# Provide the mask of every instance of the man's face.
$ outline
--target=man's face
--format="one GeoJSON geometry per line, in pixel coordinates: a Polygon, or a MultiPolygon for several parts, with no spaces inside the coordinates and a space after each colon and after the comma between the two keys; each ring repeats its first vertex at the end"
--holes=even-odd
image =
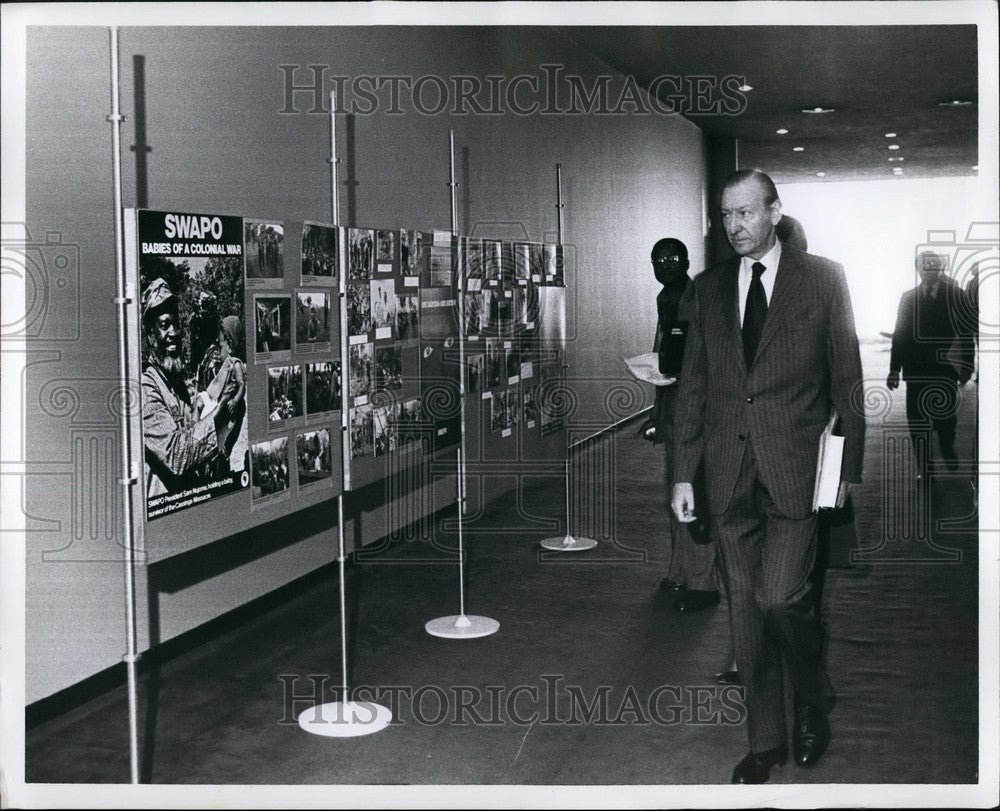
{"type": "Polygon", "coordinates": [[[656,278],[663,285],[681,278],[686,271],[686,263],[684,258],[676,247],[669,245],[655,251],[652,256],[651,260],[656,278]]]}
{"type": "Polygon", "coordinates": [[[943,258],[933,253],[924,253],[919,256],[917,265],[922,282],[927,285],[932,285],[938,282],[944,274],[945,266],[943,258]]]}
{"type": "Polygon", "coordinates": [[[721,200],[721,210],[723,222],[730,243],[738,255],[760,259],[773,247],[775,239],[775,226],[781,217],[780,203],[776,202],[769,205],[765,202],[764,190],[758,182],[751,178],[724,190],[721,200]]]}
{"type": "Polygon", "coordinates": [[[179,328],[179,318],[177,312],[168,311],[160,314],[152,320],[149,329],[155,348],[155,355],[161,366],[170,372],[179,369],[181,362],[181,338],[179,328]]]}

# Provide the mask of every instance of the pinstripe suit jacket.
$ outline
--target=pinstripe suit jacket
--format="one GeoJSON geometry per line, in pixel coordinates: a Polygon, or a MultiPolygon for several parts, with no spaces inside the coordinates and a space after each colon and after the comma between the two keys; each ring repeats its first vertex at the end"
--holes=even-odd
{"type": "Polygon", "coordinates": [[[688,287],[689,300],[684,303],[691,324],[680,379],[675,427],[674,482],[692,482],[699,463],[704,459],[710,512],[723,514],[731,502],[747,440],[752,443],[760,477],[778,508],[790,517],[807,517],[811,512],[818,442],[833,406],[838,411],[845,440],[843,480],[858,482],[861,476],[865,424],[861,404],[862,369],[849,292],[841,265],[784,245],[757,353],[748,373],[742,350],[738,285],[739,257],[733,258],[698,275],[688,287]]]}

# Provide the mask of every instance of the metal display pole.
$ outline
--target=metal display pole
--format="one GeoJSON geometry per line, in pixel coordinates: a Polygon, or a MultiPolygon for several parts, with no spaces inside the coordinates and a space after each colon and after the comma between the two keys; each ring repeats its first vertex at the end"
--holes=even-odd
{"type": "MultiPolygon", "coordinates": [[[[427,634],[444,638],[478,638],[494,634],[499,628],[499,622],[489,617],[465,614],[463,516],[466,504],[465,473],[465,455],[464,451],[466,431],[465,416],[465,355],[463,319],[465,310],[463,280],[457,278],[457,295],[459,362],[460,441],[457,453],[457,517],[460,614],[432,619],[425,624],[427,634]]],[[[453,238],[457,238],[457,202],[456,195],[454,131],[449,129],[451,230],[453,238]]]]}
{"type": "Polygon", "coordinates": [[[120,435],[122,476],[119,480],[123,495],[124,580],[126,619],[126,641],[127,651],[123,659],[126,665],[131,784],[139,784],[138,713],[137,664],[140,657],[137,651],[135,592],[135,542],[133,518],[133,488],[138,480],[132,465],[132,448],[131,425],[132,419],[131,390],[128,363],[127,321],[129,307],[133,301],[124,269],[121,157],[121,123],[125,118],[120,114],[119,99],[119,48],[117,27],[110,27],[110,68],[112,113],[105,118],[112,125],[114,218],[117,295],[114,301],[117,306],[119,357],[119,386],[122,393],[122,418],[120,435]]]}
{"type": "MultiPolygon", "coordinates": [[[[597,547],[597,541],[590,538],[576,537],[570,533],[571,513],[570,495],[571,491],[569,448],[567,443],[564,474],[565,484],[566,532],[565,536],[554,536],[541,540],[540,545],[545,549],[551,551],[568,552],[585,551],[597,547]]],[[[557,243],[561,246],[563,242],[563,217],[564,205],[562,201],[562,177],[561,164],[556,164],[556,175],[557,243]]]]}
{"type": "MultiPolygon", "coordinates": [[[[347,674],[346,582],[345,575],[346,558],[344,536],[343,489],[336,499],[338,538],[338,558],[340,623],[341,685],[341,700],[318,705],[301,713],[298,717],[299,727],[310,733],[327,737],[357,737],[381,731],[392,721],[391,710],[376,703],[350,701],[347,674]]],[[[333,225],[339,225],[338,180],[338,162],[336,147],[336,91],[330,93],[330,122],[331,212],[333,225]]],[[[340,273],[339,293],[340,321],[341,375],[348,367],[346,332],[347,326],[344,240],[341,240],[338,262],[340,273]]],[[[342,443],[348,440],[348,408],[349,392],[342,385],[341,420],[342,443]]]]}

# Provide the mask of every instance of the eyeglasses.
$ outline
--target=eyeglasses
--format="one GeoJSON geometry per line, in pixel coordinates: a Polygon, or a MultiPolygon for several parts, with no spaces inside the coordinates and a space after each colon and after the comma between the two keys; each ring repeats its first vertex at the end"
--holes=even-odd
{"type": "Polygon", "coordinates": [[[651,260],[653,264],[671,264],[669,265],[679,264],[683,261],[682,257],[674,255],[662,256],[654,258],[651,260]]]}

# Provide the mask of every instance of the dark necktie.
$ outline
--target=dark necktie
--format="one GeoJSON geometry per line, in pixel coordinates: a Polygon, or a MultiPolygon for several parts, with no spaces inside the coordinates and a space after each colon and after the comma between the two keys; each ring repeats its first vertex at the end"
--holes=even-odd
{"type": "Polygon", "coordinates": [[[742,325],[742,337],[746,369],[750,370],[758,347],[767,312],[767,299],[761,279],[761,276],[766,269],[764,265],[756,261],[752,266],[753,275],[748,292],[742,325]]]}

